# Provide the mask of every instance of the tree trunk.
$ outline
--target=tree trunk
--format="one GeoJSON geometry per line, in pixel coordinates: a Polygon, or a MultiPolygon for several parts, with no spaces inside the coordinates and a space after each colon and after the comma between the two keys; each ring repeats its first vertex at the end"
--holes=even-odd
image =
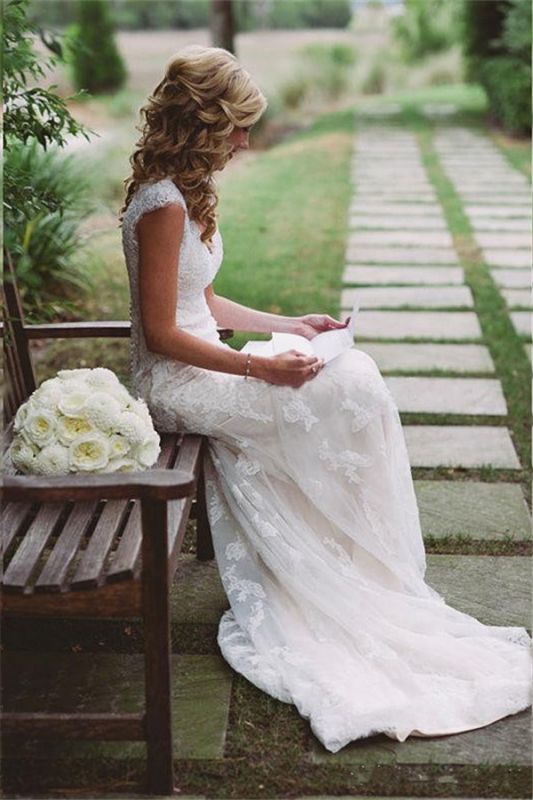
{"type": "Polygon", "coordinates": [[[210,13],[210,27],[212,42],[213,46],[221,47],[235,54],[233,4],[232,0],[211,0],[210,13]]]}

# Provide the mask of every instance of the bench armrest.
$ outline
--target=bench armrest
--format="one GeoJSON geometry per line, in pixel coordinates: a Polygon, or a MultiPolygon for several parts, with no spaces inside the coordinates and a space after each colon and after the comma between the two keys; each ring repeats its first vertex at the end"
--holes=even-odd
{"type": "Polygon", "coordinates": [[[145,472],[111,473],[65,476],[50,478],[35,476],[7,476],[3,479],[2,494],[6,502],[55,502],[100,499],[135,499],[168,500],[186,497],[194,494],[197,478],[193,471],[154,469],[145,472]]]}
{"type": "MultiPolygon", "coordinates": [[[[25,325],[24,330],[29,340],[50,338],[52,339],[61,338],[129,338],[131,331],[131,325],[129,321],[93,321],[89,322],[74,322],[45,324],[25,325]]],[[[217,328],[218,333],[221,340],[231,338],[235,332],[231,329],[217,328]]]]}

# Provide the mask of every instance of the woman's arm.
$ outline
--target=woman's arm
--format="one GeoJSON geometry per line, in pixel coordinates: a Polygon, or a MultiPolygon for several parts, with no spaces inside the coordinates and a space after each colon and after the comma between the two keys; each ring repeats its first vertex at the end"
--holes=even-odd
{"type": "MultiPolygon", "coordinates": [[[[196,366],[222,372],[245,375],[248,355],[227,347],[219,347],[179,328],[180,320],[176,318],[176,305],[180,248],[184,228],[185,212],[178,203],[145,213],[137,223],[137,236],[139,244],[139,299],[141,318],[146,345],[150,351],[196,366]]],[[[293,350],[274,357],[254,355],[251,360],[250,375],[275,383],[298,386],[315,375],[322,363],[317,357],[298,354],[293,350]]]]}
{"type": "Polygon", "coordinates": [[[215,294],[211,284],[205,290],[206,300],[215,319],[220,326],[249,332],[264,333],[280,332],[298,334],[310,339],[320,332],[346,326],[346,322],[341,322],[325,314],[310,314],[297,317],[285,316],[267,312],[263,312],[237,303],[227,298],[215,294]]]}
{"type": "Polygon", "coordinates": [[[206,299],[211,311],[219,326],[223,327],[230,327],[241,331],[270,333],[274,331],[296,333],[295,323],[298,318],[260,311],[240,304],[227,298],[216,295],[211,285],[205,289],[206,299]]]}

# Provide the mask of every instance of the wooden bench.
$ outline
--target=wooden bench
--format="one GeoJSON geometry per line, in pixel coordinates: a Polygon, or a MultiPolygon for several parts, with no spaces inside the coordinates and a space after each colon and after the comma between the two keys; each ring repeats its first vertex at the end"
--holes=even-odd
{"type": "MultiPolygon", "coordinates": [[[[202,435],[162,434],[160,455],[156,468],[136,473],[81,475],[52,478],[32,476],[5,476],[1,519],[4,568],[2,595],[4,615],[43,617],[104,617],[139,616],[143,619],[145,672],[145,708],[143,713],[19,713],[9,709],[9,698],[5,698],[1,722],[5,736],[30,739],[51,738],[114,740],[145,740],[147,747],[147,793],[172,795],[174,784],[172,753],[169,589],[174,576],[190,512],[197,518],[197,557],[202,560],[213,559],[214,553],[206,509],[202,465],[206,440],[202,435]]],[[[13,415],[37,386],[29,346],[32,339],[86,337],[128,337],[131,330],[128,322],[111,322],[25,325],[11,257],[4,251],[4,288],[6,316],[4,328],[4,362],[6,367],[5,416],[5,446],[9,445],[13,415]]],[[[218,331],[222,338],[228,338],[232,331],[218,331]]]]}

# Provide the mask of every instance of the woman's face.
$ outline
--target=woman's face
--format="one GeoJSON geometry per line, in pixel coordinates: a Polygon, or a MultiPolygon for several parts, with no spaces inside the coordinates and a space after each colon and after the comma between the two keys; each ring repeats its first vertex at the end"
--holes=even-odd
{"type": "Polygon", "coordinates": [[[241,149],[249,149],[249,137],[250,127],[239,127],[235,126],[228,138],[229,142],[233,145],[233,153],[241,149]]]}

